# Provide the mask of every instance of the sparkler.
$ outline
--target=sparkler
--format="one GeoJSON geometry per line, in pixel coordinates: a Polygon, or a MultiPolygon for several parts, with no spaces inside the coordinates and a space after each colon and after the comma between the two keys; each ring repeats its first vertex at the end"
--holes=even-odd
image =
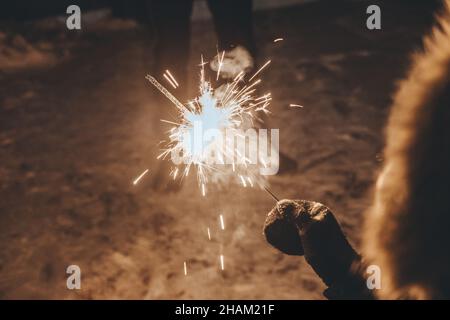
{"type": "MultiPolygon", "coordinates": [[[[235,176],[245,188],[248,185],[253,187],[255,183],[262,187],[264,178],[248,165],[252,162],[244,155],[240,153],[233,139],[246,126],[252,126],[258,112],[269,113],[268,107],[272,98],[270,92],[258,97],[255,93],[257,87],[262,81],[255,78],[271,63],[270,59],[246,81],[244,72],[240,72],[231,82],[218,88],[213,88],[210,82],[205,79],[204,62],[202,56],[200,77],[199,96],[185,104],[181,102],[152,76],[147,74],[146,79],[171,101],[178,110],[178,121],[160,120],[164,122],[173,125],[169,131],[169,141],[157,159],[165,159],[172,154],[181,155],[181,162],[174,167],[170,174],[174,179],[178,176],[185,177],[189,174],[191,167],[195,167],[198,181],[203,197],[206,193],[206,184],[210,181],[222,180],[226,177],[235,176]],[[227,133],[220,138],[214,137],[205,142],[196,143],[194,129],[196,124],[200,124],[203,130],[212,129],[227,133]],[[211,164],[210,160],[213,151],[218,162],[211,164]],[[223,165],[231,163],[232,170],[228,170],[223,165]],[[221,164],[220,168],[217,164],[221,164]]],[[[175,89],[179,84],[168,70],[164,74],[165,78],[175,89]]],[[[217,80],[219,78],[224,58],[224,52],[218,58],[217,80]]]]}

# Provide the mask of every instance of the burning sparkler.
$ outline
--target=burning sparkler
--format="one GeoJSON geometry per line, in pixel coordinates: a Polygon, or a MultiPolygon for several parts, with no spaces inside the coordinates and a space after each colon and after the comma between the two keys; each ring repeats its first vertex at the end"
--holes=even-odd
{"type": "MultiPolygon", "coordinates": [[[[240,72],[231,82],[218,88],[213,88],[210,82],[205,79],[204,62],[202,56],[200,77],[199,96],[185,104],[181,102],[152,76],[147,74],[146,79],[151,83],[174,104],[178,112],[178,121],[160,120],[173,126],[169,131],[169,141],[158,159],[164,159],[171,155],[173,160],[175,154],[180,160],[169,174],[175,179],[179,176],[184,177],[188,176],[191,167],[195,167],[200,188],[204,197],[206,193],[206,184],[213,180],[220,180],[226,176],[230,176],[230,170],[225,169],[225,164],[231,164],[232,176],[239,177],[240,181],[244,187],[248,185],[252,187],[256,184],[264,186],[262,176],[257,174],[250,166],[251,161],[237,149],[234,139],[246,126],[252,126],[258,112],[269,113],[268,107],[272,98],[270,92],[260,96],[256,95],[256,86],[260,84],[261,80],[255,78],[271,63],[270,59],[246,81],[244,72],[240,72]],[[199,126],[204,130],[213,130],[227,134],[220,136],[215,136],[199,142],[195,135],[195,126],[199,126]],[[211,164],[211,156],[215,159],[215,163],[211,164]]],[[[163,75],[172,87],[177,88],[179,84],[168,70],[163,75]]],[[[218,58],[217,80],[219,78],[224,58],[224,52],[218,58]]],[[[265,159],[260,159],[263,164],[265,159]]]]}

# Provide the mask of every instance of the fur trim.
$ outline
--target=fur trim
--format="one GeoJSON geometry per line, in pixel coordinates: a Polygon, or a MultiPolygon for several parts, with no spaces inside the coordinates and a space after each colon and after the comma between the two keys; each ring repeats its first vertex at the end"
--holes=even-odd
{"type": "Polygon", "coordinates": [[[377,182],[373,203],[366,220],[363,245],[364,255],[374,264],[380,265],[382,276],[382,288],[379,292],[380,298],[450,298],[450,82],[450,0],[446,0],[444,13],[438,17],[437,24],[424,40],[424,51],[413,56],[413,63],[407,78],[400,83],[399,89],[395,96],[387,128],[387,140],[384,152],[385,163],[377,182]]]}

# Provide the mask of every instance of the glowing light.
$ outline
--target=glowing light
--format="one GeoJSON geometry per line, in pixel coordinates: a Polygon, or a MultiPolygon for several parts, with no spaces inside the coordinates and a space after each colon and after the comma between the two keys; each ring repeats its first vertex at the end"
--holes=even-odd
{"type": "Polygon", "coordinates": [[[271,62],[271,60],[269,60],[258,70],[257,71],[249,80],[249,82],[253,80],[256,76],[257,75],[265,69],[271,62]]]}
{"type": "Polygon", "coordinates": [[[185,260],[184,263],[184,275],[187,276],[187,264],[185,260]]]}
{"type": "Polygon", "coordinates": [[[133,181],[133,185],[137,185],[142,178],[148,173],[149,169],[147,169],[142,173],[133,181]]]}
{"type": "Polygon", "coordinates": [[[224,255],[220,255],[220,264],[221,270],[224,270],[225,269],[224,264],[224,255]]]}
{"type": "Polygon", "coordinates": [[[221,213],[220,217],[220,221],[221,229],[224,230],[225,230],[225,227],[223,215],[221,213]]]}
{"type": "Polygon", "coordinates": [[[218,68],[216,78],[217,81],[219,79],[221,68],[222,70],[224,55],[225,55],[225,51],[223,51],[221,57],[219,58],[218,56],[218,68]]]}
{"type": "Polygon", "coordinates": [[[177,88],[176,86],[166,74],[163,75],[165,79],[169,82],[169,85],[170,83],[172,87],[176,89],[177,88]]]}
{"type": "Polygon", "coordinates": [[[178,174],[179,168],[175,168],[174,172],[173,173],[173,179],[175,180],[178,174]]]}
{"type": "Polygon", "coordinates": [[[302,105],[294,104],[290,104],[289,107],[294,108],[303,108],[303,106],[302,105]]]}
{"type": "Polygon", "coordinates": [[[284,40],[284,38],[276,38],[276,40],[275,38],[273,42],[276,43],[284,40]]]}
{"type": "Polygon", "coordinates": [[[241,174],[240,177],[243,187],[246,187],[247,185],[245,180],[243,176],[241,174]]]}
{"type": "Polygon", "coordinates": [[[249,177],[247,177],[247,181],[248,181],[251,187],[253,187],[253,183],[251,178],[249,177]]]}
{"type": "MultiPolygon", "coordinates": [[[[251,82],[256,76],[270,64],[270,59],[246,82],[244,72],[240,72],[231,82],[216,89],[212,87],[211,83],[205,80],[204,61],[201,56],[201,65],[199,92],[199,96],[185,104],[183,104],[152,76],[147,74],[146,79],[171,101],[177,109],[179,118],[174,121],[160,120],[172,126],[168,132],[168,138],[162,151],[156,159],[165,159],[171,155],[180,155],[181,161],[176,164],[170,174],[174,179],[187,177],[191,167],[195,167],[197,172],[197,179],[203,196],[206,196],[206,184],[210,181],[220,181],[234,176],[239,179],[245,187],[248,182],[252,187],[256,181],[262,188],[265,178],[255,172],[259,171],[249,167],[250,160],[240,153],[232,135],[253,125],[253,120],[258,119],[257,112],[269,113],[268,107],[272,98],[270,92],[260,96],[255,95],[257,85],[261,83],[260,79],[251,82]],[[214,130],[225,134],[198,141],[195,134],[199,126],[203,132],[214,130]],[[209,161],[213,152],[216,156],[217,161],[213,164],[209,161]],[[231,164],[233,175],[228,171],[225,164],[231,164]],[[254,177],[253,179],[247,178],[247,183],[242,175],[254,177]]],[[[173,87],[179,85],[167,69],[165,77],[173,87]]],[[[225,53],[218,57],[219,67],[217,74],[219,76],[225,53]]]]}
{"type": "Polygon", "coordinates": [[[208,239],[211,240],[211,235],[209,226],[207,229],[208,239]]]}
{"type": "Polygon", "coordinates": [[[179,87],[179,85],[178,83],[168,69],[165,73],[164,76],[166,79],[175,89],[179,87]]]}

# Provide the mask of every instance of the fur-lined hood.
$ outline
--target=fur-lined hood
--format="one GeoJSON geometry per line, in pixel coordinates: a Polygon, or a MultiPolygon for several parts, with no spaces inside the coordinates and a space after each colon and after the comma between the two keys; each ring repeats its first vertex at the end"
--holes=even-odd
{"type": "Polygon", "coordinates": [[[380,298],[450,298],[450,81],[450,0],[445,0],[446,8],[438,18],[438,23],[424,40],[424,50],[414,55],[412,66],[406,79],[401,82],[399,89],[395,96],[386,132],[387,138],[384,153],[385,164],[377,182],[373,204],[369,211],[365,226],[364,239],[364,254],[370,262],[379,266],[382,274],[382,288],[379,292],[380,298]]]}

